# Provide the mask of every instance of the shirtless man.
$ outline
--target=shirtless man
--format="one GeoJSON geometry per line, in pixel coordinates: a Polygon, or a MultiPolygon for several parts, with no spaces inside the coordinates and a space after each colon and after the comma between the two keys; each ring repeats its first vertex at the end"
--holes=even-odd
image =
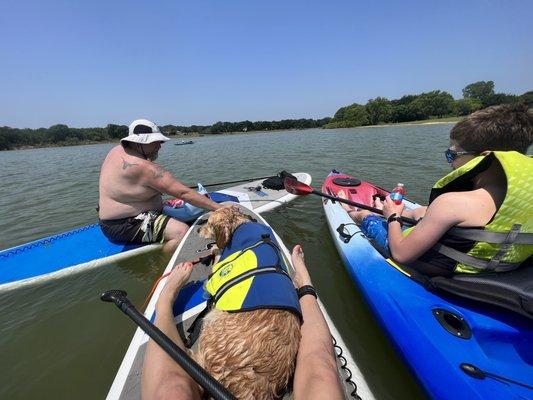
{"type": "Polygon", "coordinates": [[[162,193],[179,198],[195,206],[210,210],[219,209],[220,205],[182,184],[162,167],[154,163],[162,144],[170,139],[161,134],[157,125],[147,120],[141,119],[132,122],[129,128],[129,135],[121,140],[121,144],[114,147],[107,155],[101,168],[99,186],[99,213],[100,225],[104,234],[111,240],[117,242],[144,243],[165,242],[164,252],[172,252],[188,229],[187,225],[162,213],[162,193]]]}

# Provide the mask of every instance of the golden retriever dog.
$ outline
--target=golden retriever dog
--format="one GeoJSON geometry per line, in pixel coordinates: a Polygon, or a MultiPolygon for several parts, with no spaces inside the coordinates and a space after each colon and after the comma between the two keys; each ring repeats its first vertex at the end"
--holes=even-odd
{"type": "MultiPolygon", "coordinates": [[[[280,309],[259,309],[251,311],[227,312],[213,308],[205,317],[198,341],[198,347],[195,357],[197,361],[239,399],[275,399],[281,397],[294,372],[296,357],[300,339],[300,319],[291,311],[280,309]]],[[[250,217],[240,212],[237,207],[226,207],[213,212],[204,226],[199,230],[202,236],[214,239],[218,248],[222,250],[227,244],[236,228],[244,223],[250,222],[250,217]]]]}

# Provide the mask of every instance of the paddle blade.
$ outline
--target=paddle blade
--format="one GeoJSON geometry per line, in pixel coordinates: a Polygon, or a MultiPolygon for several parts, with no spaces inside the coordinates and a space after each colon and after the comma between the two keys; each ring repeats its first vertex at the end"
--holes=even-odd
{"type": "Polygon", "coordinates": [[[313,192],[313,188],[312,187],[293,178],[288,177],[284,179],[284,186],[286,191],[292,194],[299,195],[305,195],[309,194],[313,192]]]}

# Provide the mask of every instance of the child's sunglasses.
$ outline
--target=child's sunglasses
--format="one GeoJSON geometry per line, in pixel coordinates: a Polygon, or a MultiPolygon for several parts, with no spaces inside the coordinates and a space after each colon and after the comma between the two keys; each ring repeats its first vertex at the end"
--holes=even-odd
{"type": "Polygon", "coordinates": [[[448,148],[444,153],[447,161],[449,163],[451,163],[456,160],[459,156],[466,155],[473,155],[477,153],[469,152],[465,152],[467,151],[462,152],[458,152],[454,150],[452,150],[448,148]]]}

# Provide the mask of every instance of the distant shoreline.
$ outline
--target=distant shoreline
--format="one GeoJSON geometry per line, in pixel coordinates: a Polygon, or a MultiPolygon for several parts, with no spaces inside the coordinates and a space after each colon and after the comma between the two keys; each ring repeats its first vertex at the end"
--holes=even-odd
{"type": "Polygon", "coordinates": [[[384,124],[374,125],[362,126],[356,128],[379,128],[383,127],[400,126],[405,126],[426,125],[438,125],[451,124],[455,124],[461,120],[459,119],[455,120],[457,121],[428,121],[414,122],[416,121],[410,122],[399,123],[389,124],[384,124]]]}
{"type": "MultiPolygon", "coordinates": [[[[347,128],[332,128],[335,129],[349,129],[372,128],[392,127],[399,126],[428,125],[453,124],[461,120],[463,118],[458,117],[456,118],[447,118],[431,120],[412,121],[397,123],[360,126],[347,128]]],[[[186,133],[182,134],[170,135],[171,140],[176,139],[180,140],[208,136],[224,136],[254,133],[282,131],[280,130],[258,130],[243,132],[241,131],[227,132],[215,134],[207,134],[196,132],[186,133]]],[[[22,146],[7,150],[0,150],[3,151],[9,151],[26,150],[42,148],[65,147],[87,145],[98,144],[119,143],[119,140],[111,140],[109,141],[86,141],[75,143],[64,143],[35,146],[22,146]]],[[[286,130],[299,131],[304,131],[309,129],[288,129],[286,130]]],[[[324,128],[308,128],[311,129],[326,129],[324,128]]]]}

